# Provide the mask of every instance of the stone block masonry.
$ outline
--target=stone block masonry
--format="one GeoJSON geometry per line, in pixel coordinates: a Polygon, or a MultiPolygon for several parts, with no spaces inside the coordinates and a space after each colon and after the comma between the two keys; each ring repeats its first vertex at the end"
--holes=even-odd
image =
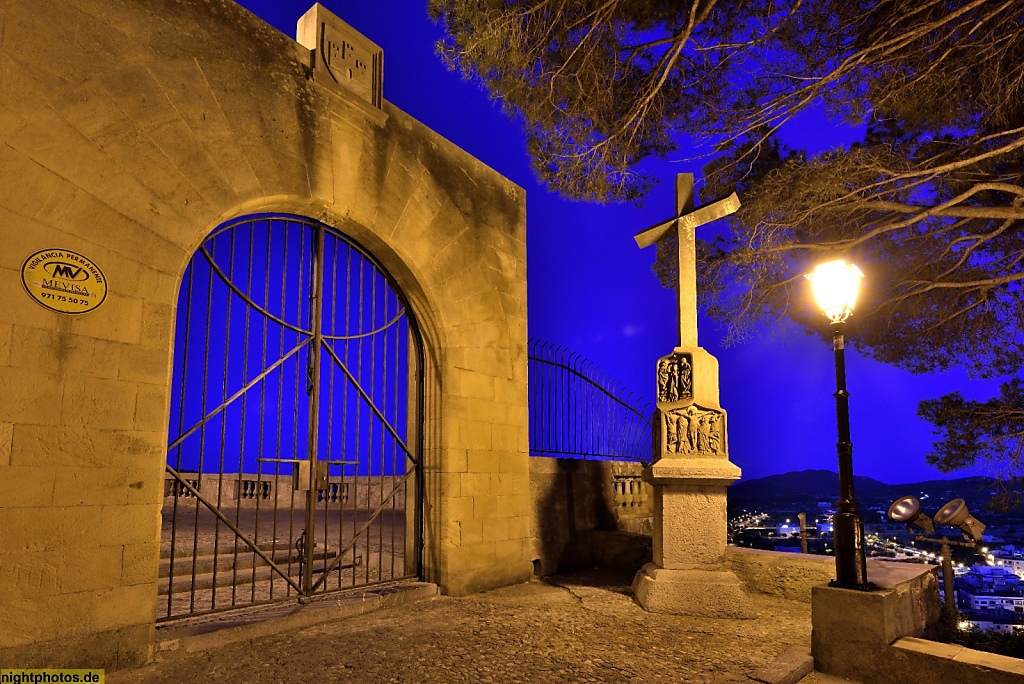
{"type": "MultiPolygon", "coordinates": [[[[183,270],[204,238],[225,220],[260,212],[292,213],[321,221],[350,236],[379,260],[404,292],[424,341],[424,538],[422,578],[453,595],[525,581],[531,572],[526,364],[525,198],[522,190],[380,98],[381,56],[368,55],[371,72],[346,85],[323,70],[348,58],[337,47],[294,42],[229,0],[176,2],[70,0],[61,4],[8,3],[0,12],[0,314],[0,667],[121,667],[151,658],[157,600],[157,572],[177,298],[183,270]],[[21,265],[33,252],[61,248],[83,254],[103,271],[109,294],[98,308],[76,315],[52,311],[32,300],[21,284],[21,265]]],[[[307,23],[337,19],[317,5],[307,23]]]]}

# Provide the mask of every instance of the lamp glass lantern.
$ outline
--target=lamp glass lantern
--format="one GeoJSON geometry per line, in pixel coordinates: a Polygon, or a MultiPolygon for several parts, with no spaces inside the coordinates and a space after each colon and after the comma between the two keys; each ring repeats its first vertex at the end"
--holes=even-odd
{"type": "Polygon", "coordinates": [[[853,311],[859,290],[860,282],[864,275],[857,266],[840,259],[819,264],[814,271],[806,276],[810,280],[814,296],[820,310],[834,323],[845,321],[853,311]]]}

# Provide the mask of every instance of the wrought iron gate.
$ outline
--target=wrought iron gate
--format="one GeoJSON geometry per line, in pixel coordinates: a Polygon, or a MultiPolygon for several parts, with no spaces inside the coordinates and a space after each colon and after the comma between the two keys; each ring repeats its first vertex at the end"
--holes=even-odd
{"type": "Polygon", "coordinates": [[[275,215],[243,218],[223,225],[200,246],[185,273],[179,295],[160,563],[160,620],[198,614],[419,576],[422,533],[420,447],[422,416],[422,344],[405,299],[385,270],[354,242],[329,227],[300,217],[275,215]]]}

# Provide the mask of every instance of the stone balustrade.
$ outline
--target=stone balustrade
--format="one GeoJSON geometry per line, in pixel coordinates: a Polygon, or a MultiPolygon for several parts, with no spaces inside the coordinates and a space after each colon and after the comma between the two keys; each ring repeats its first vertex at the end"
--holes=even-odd
{"type": "MultiPolygon", "coordinates": [[[[304,500],[304,492],[294,490],[292,475],[268,476],[259,477],[255,474],[226,473],[222,478],[216,474],[202,474],[182,472],[183,479],[212,502],[227,507],[273,506],[275,501],[278,507],[288,507],[304,500]]],[[[317,491],[317,502],[335,505],[375,506],[390,493],[397,481],[393,476],[375,477],[330,477],[326,488],[317,491]]],[[[164,481],[164,506],[172,506],[176,495],[180,506],[184,501],[195,502],[195,497],[190,490],[168,473],[164,481]]],[[[399,491],[395,502],[398,509],[404,507],[405,494],[399,491]]]]}

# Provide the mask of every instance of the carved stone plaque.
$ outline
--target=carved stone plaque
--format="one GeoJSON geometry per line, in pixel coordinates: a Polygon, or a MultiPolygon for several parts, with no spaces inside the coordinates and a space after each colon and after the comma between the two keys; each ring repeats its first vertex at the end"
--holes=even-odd
{"type": "Polygon", "coordinates": [[[377,108],[382,108],[383,50],[320,4],[316,3],[299,19],[297,27],[297,41],[308,49],[315,50],[314,63],[314,80],[344,89],[377,108]]]}
{"type": "Polygon", "coordinates": [[[692,398],[692,359],[689,354],[681,353],[675,353],[658,360],[657,372],[658,382],[658,402],[674,402],[692,398]]]}
{"type": "Polygon", "coordinates": [[[687,407],[666,411],[662,414],[663,428],[663,442],[665,455],[705,457],[725,457],[725,437],[724,414],[720,410],[705,408],[692,404],[687,407]]]}

